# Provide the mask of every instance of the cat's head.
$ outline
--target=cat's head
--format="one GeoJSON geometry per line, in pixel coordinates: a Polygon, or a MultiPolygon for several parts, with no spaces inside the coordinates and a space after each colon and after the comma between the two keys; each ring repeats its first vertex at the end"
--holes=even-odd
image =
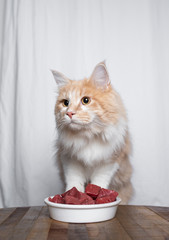
{"type": "Polygon", "coordinates": [[[58,129],[62,130],[65,129],[72,131],[89,131],[95,134],[99,133],[108,125],[112,125],[116,124],[121,116],[125,114],[124,108],[119,96],[116,91],[112,88],[106,66],[104,62],[100,62],[95,68],[91,76],[82,80],[77,81],[69,79],[62,74],[56,71],[52,71],[57,84],[59,92],[55,108],[55,113],[57,125],[58,129]]]}

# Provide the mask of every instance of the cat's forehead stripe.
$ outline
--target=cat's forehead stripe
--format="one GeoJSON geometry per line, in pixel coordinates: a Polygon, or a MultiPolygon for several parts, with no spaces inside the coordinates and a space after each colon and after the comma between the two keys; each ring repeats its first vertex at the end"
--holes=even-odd
{"type": "Polygon", "coordinates": [[[71,103],[75,104],[74,105],[79,103],[79,99],[80,97],[79,92],[75,89],[74,89],[68,93],[69,97],[69,99],[71,102],[71,103]]]}
{"type": "Polygon", "coordinates": [[[81,81],[72,81],[70,85],[66,86],[62,91],[61,95],[65,97],[63,98],[69,98],[70,100],[73,99],[75,101],[79,101],[79,97],[80,98],[84,97],[87,93],[88,92],[85,86],[82,86],[83,82],[83,80],[79,80],[81,81]]]}

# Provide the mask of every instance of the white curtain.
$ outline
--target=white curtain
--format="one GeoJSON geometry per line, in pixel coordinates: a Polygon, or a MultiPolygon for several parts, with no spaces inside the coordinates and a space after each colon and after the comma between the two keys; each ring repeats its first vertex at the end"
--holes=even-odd
{"type": "Polygon", "coordinates": [[[106,59],[112,83],[122,97],[128,113],[130,131],[132,136],[133,150],[131,161],[134,169],[132,178],[135,194],[129,204],[140,204],[169,206],[169,109],[168,105],[169,101],[169,0],[161,0],[58,0],[0,0],[0,207],[35,205],[42,205],[44,197],[63,192],[63,185],[59,176],[55,156],[55,145],[56,133],[54,115],[54,107],[56,96],[56,87],[50,69],[55,69],[74,79],[79,79],[89,75],[97,63],[106,59]]]}

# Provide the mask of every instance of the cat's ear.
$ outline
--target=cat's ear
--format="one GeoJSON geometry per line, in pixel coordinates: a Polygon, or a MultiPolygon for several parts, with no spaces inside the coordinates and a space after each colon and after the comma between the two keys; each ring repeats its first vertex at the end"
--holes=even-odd
{"type": "Polygon", "coordinates": [[[58,86],[58,87],[62,87],[67,84],[69,83],[69,79],[61,73],[57,71],[53,70],[51,70],[51,71],[58,86]]]}
{"type": "Polygon", "coordinates": [[[105,62],[100,62],[102,63],[97,64],[90,78],[90,79],[96,86],[97,87],[103,89],[103,90],[107,88],[110,84],[110,82],[108,72],[106,67],[105,62]]]}

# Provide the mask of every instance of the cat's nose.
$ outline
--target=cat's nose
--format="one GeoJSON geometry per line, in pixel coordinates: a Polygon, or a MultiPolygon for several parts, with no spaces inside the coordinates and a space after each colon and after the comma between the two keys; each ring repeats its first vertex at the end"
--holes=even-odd
{"type": "Polygon", "coordinates": [[[75,112],[67,112],[66,114],[68,115],[71,120],[72,118],[72,116],[75,115],[75,112]]]}

